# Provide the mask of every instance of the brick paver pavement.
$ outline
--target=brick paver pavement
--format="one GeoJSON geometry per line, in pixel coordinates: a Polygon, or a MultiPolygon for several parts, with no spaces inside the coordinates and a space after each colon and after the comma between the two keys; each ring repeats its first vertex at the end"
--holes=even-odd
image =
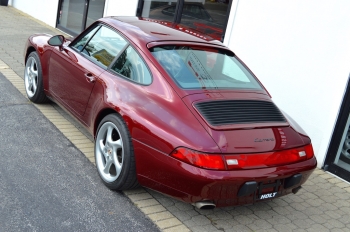
{"type": "MultiPolygon", "coordinates": [[[[141,188],[125,192],[133,202],[161,228],[165,231],[184,231],[188,230],[201,232],[210,231],[311,231],[319,232],[328,231],[350,231],[350,184],[337,178],[330,174],[317,169],[299,192],[295,195],[289,195],[269,201],[247,206],[220,208],[212,210],[199,210],[188,204],[173,199],[151,190],[141,188]]],[[[29,35],[36,33],[63,34],[57,30],[11,7],[0,7],[0,71],[9,78],[23,78],[24,65],[23,52],[25,42],[29,35]]],[[[91,137],[83,141],[79,140],[73,144],[93,162],[91,137]]],[[[51,111],[58,107],[54,105],[37,106],[45,116],[55,115],[57,111],[51,111]]],[[[60,129],[67,137],[81,135],[74,128],[68,129],[64,126],[60,129]]],[[[70,121],[75,121],[61,111],[62,115],[69,120],[63,119],[57,124],[58,130],[61,124],[68,125],[70,121]]],[[[16,87],[18,79],[12,82],[16,87]]],[[[19,85],[20,91],[24,91],[19,85]]]]}

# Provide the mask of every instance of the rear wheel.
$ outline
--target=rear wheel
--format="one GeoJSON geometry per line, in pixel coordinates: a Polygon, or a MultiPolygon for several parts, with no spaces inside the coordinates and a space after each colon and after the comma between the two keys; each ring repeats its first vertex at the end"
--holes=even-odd
{"type": "Polygon", "coordinates": [[[44,103],[49,101],[44,92],[42,76],[42,69],[39,57],[37,53],[35,52],[31,52],[26,61],[26,64],[24,74],[25,90],[29,100],[35,103],[44,103]]]}
{"type": "Polygon", "coordinates": [[[110,114],[101,121],[98,128],[95,143],[95,156],[96,166],[100,176],[106,186],[111,189],[116,190],[124,190],[134,188],[138,186],[136,175],[135,161],[133,148],[129,131],[125,123],[119,115],[115,114],[110,114]]]}

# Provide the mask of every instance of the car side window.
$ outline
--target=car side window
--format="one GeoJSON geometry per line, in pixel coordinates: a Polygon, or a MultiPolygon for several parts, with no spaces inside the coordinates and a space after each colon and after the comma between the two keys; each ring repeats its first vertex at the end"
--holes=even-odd
{"type": "MultiPolygon", "coordinates": [[[[88,42],[84,47],[83,50],[80,49],[81,52],[90,57],[95,61],[107,67],[111,64],[114,59],[122,50],[126,45],[127,41],[116,32],[102,25],[98,30],[88,42]]],[[[81,48],[80,47],[79,42],[74,46],[78,46],[77,49],[81,48]]],[[[88,33],[87,38],[94,30],[88,33]]],[[[82,40],[85,38],[83,36],[82,40]]]]}
{"type": "Polygon", "coordinates": [[[84,48],[86,44],[90,39],[96,32],[99,28],[99,26],[97,26],[78,41],[73,45],[71,46],[81,52],[86,53],[84,54],[88,55],[88,53],[85,48],[84,48]]]}
{"type": "Polygon", "coordinates": [[[147,85],[151,83],[152,81],[151,75],[144,61],[134,49],[133,47],[129,46],[118,58],[111,68],[114,71],[136,82],[147,85]]]}

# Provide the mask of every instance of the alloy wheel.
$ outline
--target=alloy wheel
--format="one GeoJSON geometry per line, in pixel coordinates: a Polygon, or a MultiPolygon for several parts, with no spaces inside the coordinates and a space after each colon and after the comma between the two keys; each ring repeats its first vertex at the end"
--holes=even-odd
{"type": "Polygon", "coordinates": [[[121,172],[123,164],[124,155],[123,142],[119,131],[117,127],[111,122],[105,122],[101,127],[99,131],[95,142],[96,164],[98,170],[100,174],[104,181],[108,182],[112,182],[116,180],[119,176],[121,172]]]}

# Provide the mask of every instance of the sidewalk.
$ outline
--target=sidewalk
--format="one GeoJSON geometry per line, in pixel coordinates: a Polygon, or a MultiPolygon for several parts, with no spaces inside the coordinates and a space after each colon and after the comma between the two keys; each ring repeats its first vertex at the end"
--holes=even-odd
{"type": "MultiPolygon", "coordinates": [[[[196,210],[192,205],[183,203],[150,190],[142,188],[124,192],[158,227],[164,231],[255,231],[313,231],[317,232],[330,231],[350,231],[350,185],[318,168],[299,192],[295,195],[289,195],[270,201],[248,206],[230,207],[211,210],[196,210]]],[[[11,7],[0,7],[1,20],[0,25],[0,71],[23,93],[23,84],[19,78],[23,79],[24,65],[23,55],[25,42],[29,35],[36,33],[61,34],[63,33],[11,7]]],[[[50,105],[37,106],[50,121],[50,115],[58,114],[52,118],[56,119],[59,116],[73,124],[71,129],[56,127],[73,142],[74,136],[70,137],[68,132],[79,129],[81,133],[86,134],[83,129],[76,125],[72,119],[56,106],[50,105]]],[[[94,163],[92,153],[91,138],[86,138],[85,148],[76,143],[76,147],[86,155],[90,161],[94,163]]]]}

